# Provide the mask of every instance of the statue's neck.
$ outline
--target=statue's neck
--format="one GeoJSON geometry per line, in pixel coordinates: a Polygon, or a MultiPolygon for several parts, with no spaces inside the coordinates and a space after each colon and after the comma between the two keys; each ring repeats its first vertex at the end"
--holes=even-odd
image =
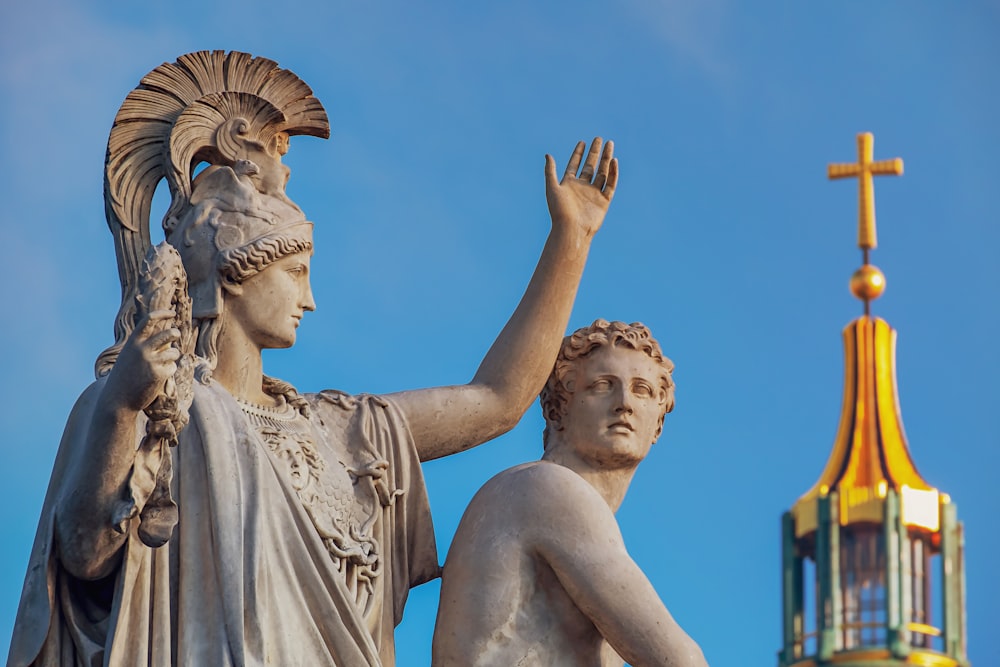
{"type": "Polygon", "coordinates": [[[606,501],[612,512],[617,512],[624,498],[638,465],[639,461],[611,465],[582,456],[570,446],[563,446],[563,443],[555,442],[549,446],[542,458],[543,461],[547,461],[561,465],[574,471],[590,484],[606,501]]]}
{"type": "Polygon", "coordinates": [[[213,378],[233,396],[245,402],[266,407],[275,405],[276,399],[263,391],[263,374],[261,350],[237,330],[231,329],[226,332],[225,328],[220,334],[218,344],[219,349],[216,366],[212,374],[213,378]]]}

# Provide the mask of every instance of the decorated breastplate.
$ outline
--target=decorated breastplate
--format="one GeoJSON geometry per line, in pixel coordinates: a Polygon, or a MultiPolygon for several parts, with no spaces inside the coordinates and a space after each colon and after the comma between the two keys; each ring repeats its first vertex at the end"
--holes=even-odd
{"type": "Polygon", "coordinates": [[[295,407],[283,401],[278,407],[270,408],[239,401],[240,406],[262,441],[274,456],[279,473],[286,476],[323,542],[360,606],[363,610],[371,592],[371,580],[379,574],[379,555],[376,541],[367,535],[361,527],[371,523],[362,514],[355,496],[354,482],[344,462],[334,459],[331,451],[324,457],[317,444],[318,436],[311,422],[295,407]]]}

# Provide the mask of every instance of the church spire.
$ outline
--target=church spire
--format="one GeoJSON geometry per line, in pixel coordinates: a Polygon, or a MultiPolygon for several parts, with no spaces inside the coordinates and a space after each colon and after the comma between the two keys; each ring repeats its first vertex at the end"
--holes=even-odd
{"type": "Polygon", "coordinates": [[[858,136],[858,163],[829,165],[828,174],[831,179],[855,176],[859,178],[859,213],[858,240],[864,265],[851,277],[851,292],[865,303],[865,313],[844,328],[845,382],[840,422],[829,459],[820,477],[783,517],[783,576],[784,646],[779,655],[779,667],[885,667],[913,664],[935,667],[965,667],[964,581],[962,528],[950,499],[923,479],[912,460],[903,428],[896,387],[895,360],[896,333],[883,319],[870,317],[870,302],[882,294],[886,282],[880,270],[869,263],[869,252],[877,246],[872,175],[902,174],[902,159],[873,161],[873,136],[866,133],[858,136]]]}

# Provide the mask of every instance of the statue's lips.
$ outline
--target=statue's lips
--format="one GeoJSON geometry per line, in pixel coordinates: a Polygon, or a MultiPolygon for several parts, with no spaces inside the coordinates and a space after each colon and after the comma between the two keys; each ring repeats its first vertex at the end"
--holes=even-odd
{"type": "Polygon", "coordinates": [[[629,422],[620,420],[613,423],[609,425],[608,430],[616,432],[627,432],[629,433],[634,432],[634,428],[629,422]]]}

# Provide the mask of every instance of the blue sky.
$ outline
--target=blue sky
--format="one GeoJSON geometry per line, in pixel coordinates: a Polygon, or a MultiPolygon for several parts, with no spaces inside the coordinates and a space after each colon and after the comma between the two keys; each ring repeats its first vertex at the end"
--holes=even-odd
{"type": "MultiPolygon", "coordinates": [[[[617,3],[334,2],[146,3],[39,1],[0,8],[0,143],[3,261],[0,270],[8,310],[0,334],[5,382],[0,390],[0,650],[6,650],[40,504],[65,417],[92,375],[93,360],[110,343],[119,294],[112,243],[103,219],[102,168],[108,130],[120,103],[148,70],[191,50],[241,50],[275,59],[310,84],[332,118],[333,139],[295,138],[286,160],[293,170],[289,193],[316,223],[314,290],[319,309],[304,320],[295,349],[265,355],[265,369],[304,390],[391,391],[467,381],[521,295],[548,230],[542,171],[546,151],[564,163],[577,139],[613,137],[622,168],[618,193],[590,256],[570,325],[574,329],[599,317],[645,322],[676,363],[677,406],[618,514],[626,543],[678,620],[702,646],[712,665],[773,665],[780,642],[779,517],[819,476],[835,433],[842,391],[841,328],[862,311],[846,284],[858,264],[856,185],[825,180],[827,162],[854,160],[856,133],[874,132],[876,158],[903,157],[906,174],[876,181],[879,243],[872,260],[886,272],[889,287],[873,309],[899,330],[898,375],[902,412],[913,457],[926,480],[952,495],[966,524],[970,658],[979,667],[1000,663],[995,635],[1000,584],[996,571],[1000,421],[992,410],[1000,397],[998,225],[1000,8],[995,2],[757,3],[627,0],[617,3]]],[[[536,405],[513,432],[476,450],[425,466],[442,559],[462,512],[475,490],[497,471],[540,455],[541,418],[536,405]]],[[[414,590],[397,637],[401,667],[428,665],[438,588],[431,584],[414,590]]]]}

